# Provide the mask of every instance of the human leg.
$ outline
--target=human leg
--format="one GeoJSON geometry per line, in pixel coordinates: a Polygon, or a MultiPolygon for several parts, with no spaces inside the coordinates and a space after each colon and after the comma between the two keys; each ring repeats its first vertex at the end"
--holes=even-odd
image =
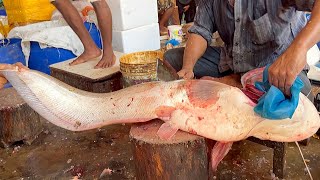
{"type": "Polygon", "coordinates": [[[168,29],[167,28],[168,22],[170,18],[173,14],[174,8],[172,3],[171,0],[158,0],[158,6],[159,22],[160,34],[163,34],[167,33],[168,29]]]}
{"type": "Polygon", "coordinates": [[[104,68],[113,66],[115,64],[116,58],[113,52],[112,43],[112,15],[109,7],[105,0],[96,0],[92,3],[96,13],[99,25],[99,30],[100,28],[103,44],[103,54],[102,58],[96,66],[95,68],[104,68]]]}
{"type": "MultiPolygon", "coordinates": [[[[196,78],[200,78],[205,76],[218,77],[222,77],[228,75],[232,73],[233,72],[229,71],[222,73],[219,72],[220,52],[220,48],[208,46],[208,47],[204,54],[196,63],[194,67],[194,73],[196,78]]],[[[176,71],[180,71],[182,67],[183,64],[183,60],[184,48],[175,48],[177,49],[172,49],[168,51],[164,54],[164,60],[168,62],[176,71]]]]}
{"type": "Polygon", "coordinates": [[[73,30],[78,36],[83,44],[84,48],[84,50],[83,54],[79,56],[76,60],[71,63],[70,65],[74,65],[79,64],[98,57],[101,55],[101,50],[100,50],[92,39],[89,33],[83,24],[82,18],[80,16],[78,12],[69,0],[54,0],[56,1],[52,1],[52,3],[61,13],[66,21],[73,30]]]}

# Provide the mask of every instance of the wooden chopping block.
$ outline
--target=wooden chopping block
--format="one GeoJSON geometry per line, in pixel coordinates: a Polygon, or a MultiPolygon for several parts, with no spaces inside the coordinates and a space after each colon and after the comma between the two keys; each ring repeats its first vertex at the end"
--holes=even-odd
{"type": "Polygon", "coordinates": [[[43,130],[43,120],[41,116],[28,106],[25,102],[17,93],[13,88],[6,89],[0,90],[0,146],[6,148],[16,142],[21,141],[29,145],[32,143],[43,130]]]}
{"type": "Polygon", "coordinates": [[[130,137],[132,142],[132,147],[137,180],[168,180],[170,179],[181,180],[208,179],[208,160],[206,143],[204,138],[180,131],[177,132],[171,140],[162,140],[158,137],[157,132],[163,122],[159,120],[155,120],[149,122],[133,125],[130,132],[130,137]]]}
{"type": "Polygon", "coordinates": [[[101,69],[94,69],[94,67],[99,61],[99,57],[95,60],[73,66],[70,66],[69,63],[75,59],[71,59],[66,61],[51,65],[50,67],[51,75],[59,80],[76,88],[86,91],[97,93],[105,93],[114,91],[122,89],[122,79],[121,81],[122,76],[120,72],[119,62],[119,58],[124,54],[119,52],[114,52],[117,58],[115,65],[109,68],[101,69]]]}

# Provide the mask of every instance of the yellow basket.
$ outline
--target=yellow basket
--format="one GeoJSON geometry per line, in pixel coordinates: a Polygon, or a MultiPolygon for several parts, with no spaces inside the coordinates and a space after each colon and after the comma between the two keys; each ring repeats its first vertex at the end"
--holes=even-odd
{"type": "Polygon", "coordinates": [[[142,52],[138,52],[125,55],[120,58],[120,70],[123,76],[125,82],[128,86],[141,83],[144,82],[153,81],[157,80],[157,72],[158,60],[162,60],[163,58],[163,52],[159,51],[144,51],[142,52]]]}

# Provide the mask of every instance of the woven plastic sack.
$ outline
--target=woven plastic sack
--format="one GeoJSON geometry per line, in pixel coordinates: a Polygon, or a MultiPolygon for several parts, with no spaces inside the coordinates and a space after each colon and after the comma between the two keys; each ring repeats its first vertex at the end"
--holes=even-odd
{"type": "Polygon", "coordinates": [[[38,22],[50,20],[51,18],[52,13],[55,9],[55,7],[48,1],[50,0],[3,0],[4,5],[7,13],[9,24],[12,26],[19,26],[38,22]]]}

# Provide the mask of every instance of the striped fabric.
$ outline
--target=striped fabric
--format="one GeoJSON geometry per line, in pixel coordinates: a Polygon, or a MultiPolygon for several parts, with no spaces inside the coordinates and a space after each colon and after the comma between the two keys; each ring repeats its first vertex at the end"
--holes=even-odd
{"type": "Polygon", "coordinates": [[[212,33],[218,31],[225,44],[221,54],[220,66],[219,67],[220,72],[224,72],[231,69],[236,73],[246,72],[255,68],[264,66],[269,63],[273,62],[279,56],[284,52],[307,22],[304,11],[311,11],[315,0],[291,0],[289,6],[284,7],[282,2],[290,0],[205,0],[200,0],[198,9],[193,27],[190,28],[189,32],[201,35],[210,45],[212,38],[212,33]],[[232,1],[234,1],[234,6],[232,6],[232,1]]]}

